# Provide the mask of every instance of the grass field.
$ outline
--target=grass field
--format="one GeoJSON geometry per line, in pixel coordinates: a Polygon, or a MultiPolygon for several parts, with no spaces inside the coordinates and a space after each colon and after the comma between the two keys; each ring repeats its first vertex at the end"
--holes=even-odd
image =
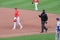
{"type": "MultiPolygon", "coordinates": [[[[21,9],[23,9],[26,10],[24,9],[29,10],[34,10],[34,5],[32,4],[32,0],[0,0],[0,8],[4,8],[2,7],[7,8],[13,8],[17,7],[21,9]]],[[[60,0],[40,0],[38,7],[39,7],[39,11],[42,11],[44,8],[47,12],[51,13],[55,13],[59,14],[60,12],[60,0]]],[[[40,34],[38,35],[34,35],[28,36],[24,36],[11,38],[0,38],[0,40],[55,40],[55,34],[40,34]],[[42,37],[43,37],[43,38],[42,39],[42,37]]]]}
{"type": "MultiPolygon", "coordinates": [[[[17,7],[21,9],[22,9],[34,10],[34,5],[32,4],[32,0],[0,0],[0,7],[4,7],[13,8],[17,7]]],[[[40,0],[38,7],[39,7],[39,11],[42,11],[44,8],[47,12],[54,13],[60,13],[60,0],[40,0]]]]}
{"type": "Polygon", "coordinates": [[[37,34],[39,35],[35,35],[25,36],[16,37],[10,38],[0,38],[0,40],[55,40],[55,34],[37,34]]]}

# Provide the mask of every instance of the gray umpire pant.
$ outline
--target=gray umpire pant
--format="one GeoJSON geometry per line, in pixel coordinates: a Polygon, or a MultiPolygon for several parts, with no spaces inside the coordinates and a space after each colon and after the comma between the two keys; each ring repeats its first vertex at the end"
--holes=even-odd
{"type": "Polygon", "coordinates": [[[46,26],[45,28],[46,21],[41,21],[41,30],[42,28],[41,32],[44,32],[44,29],[47,30],[46,26]]]}

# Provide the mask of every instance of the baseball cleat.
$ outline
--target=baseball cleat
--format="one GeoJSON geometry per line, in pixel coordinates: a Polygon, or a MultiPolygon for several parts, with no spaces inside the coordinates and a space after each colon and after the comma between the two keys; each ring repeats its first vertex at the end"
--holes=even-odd
{"type": "Polygon", "coordinates": [[[20,27],[20,29],[21,31],[23,27],[20,27]]]}
{"type": "Polygon", "coordinates": [[[12,29],[15,30],[15,28],[12,29]]]}

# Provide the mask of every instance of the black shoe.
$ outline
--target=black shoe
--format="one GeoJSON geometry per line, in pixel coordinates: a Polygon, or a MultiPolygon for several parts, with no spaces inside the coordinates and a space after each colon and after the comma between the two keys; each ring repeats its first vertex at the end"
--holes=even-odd
{"type": "Polygon", "coordinates": [[[44,32],[39,32],[42,33],[44,32]]]}

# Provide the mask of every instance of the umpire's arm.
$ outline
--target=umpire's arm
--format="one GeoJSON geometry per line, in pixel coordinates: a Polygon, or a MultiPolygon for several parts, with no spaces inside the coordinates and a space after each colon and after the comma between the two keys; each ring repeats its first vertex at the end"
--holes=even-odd
{"type": "Polygon", "coordinates": [[[41,17],[41,15],[37,15],[40,17],[41,17]]]}

